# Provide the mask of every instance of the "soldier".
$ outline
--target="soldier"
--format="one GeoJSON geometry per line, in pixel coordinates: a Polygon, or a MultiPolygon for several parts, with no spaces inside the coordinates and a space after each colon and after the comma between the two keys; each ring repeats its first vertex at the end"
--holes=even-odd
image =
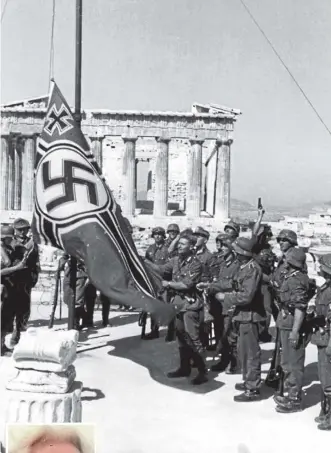
{"type": "Polygon", "coordinates": [[[17,262],[14,266],[14,261],[13,256],[14,250],[11,245],[14,238],[14,228],[10,226],[1,225],[1,355],[6,355],[12,351],[5,345],[5,340],[6,334],[12,332],[15,313],[15,301],[14,282],[11,278],[15,276],[16,273],[24,269],[26,265],[24,260],[17,262]]]}
{"type": "Polygon", "coordinates": [[[232,323],[232,320],[226,307],[223,309],[221,304],[217,299],[217,295],[220,291],[224,293],[233,291],[235,278],[239,270],[240,265],[233,250],[232,243],[232,239],[224,233],[217,236],[219,266],[218,267],[218,276],[213,278],[213,283],[199,283],[197,286],[198,289],[205,289],[210,301],[210,312],[214,319],[214,324],[216,341],[218,348],[222,355],[220,361],[211,367],[211,371],[222,371],[226,370],[227,375],[236,373],[238,361],[237,356],[237,332],[232,323]]]}
{"type": "Polygon", "coordinates": [[[196,237],[192,235],[181,236],[178,245],[178,256],[173,258],[167,263],[162,266],[157,266],[163,276],[171,276],[171,280],[163,281],[163,286],[172,294],[171,301],[180,310],[176,318],[176,334],[178,342],[180,359],[180,367],[174,371],[170,372],[166,375],[170,378],[188,377],[191,373],[191,359],[195,363],[198,369],[198,375],[190,382],[194,385],[200,385],[207,381],[207,370],[203,355],[203,348],[200,339],[200,327],[202,319],[203,309],[203,302],[196,289],[196,285],[200,281],[202,273],[202,266],[200,262],[194,254],[194,247],[196,244],[196,237]]]}
{"type": "Polygon", "coordinates": [[[176,224],[169,224],[167,230],[168,237],[167,238],[165,242],[165,244],[168,248],[168,252],[169,258],[171,258],[178,255],[178,243],[180,236],[180,230],[178,225],[176,224]]]}
{"type": "MultiPolygon", "coordinates": [[[[211,275],[210,270],[212,263],[213,259],[213,255],[207,247],[207,243],[210,236],[209,232],[201,227],[197,227],[193,234],[197,237],[197,241],[195,249],[195,253],[202,265],[202,271],[201,282],[207,282],[211,280],[211,275]]],[[[207,315],[205,321],[201,326],[201,339],[204,347],[208,349],[209,343],[209,335],[208,333],[211,321],[207,322],[207,315]]],[[[206,314],[209,307],[205,307],[206,314]]]]}
{"type": "MultiPolygon", "coordinates": [[[[159,266],[165,264],[169,259],[168,249],[165,243],[166,234],[164,228],[160,227],[156,227],[152,229],[152,238],[154,238],[155,243],[149,246],[144,257],[151,262],[159,266]]],[[[157,323],[151,317],[151,332],[143,337],[144,340],[150,340],[154,339],[159,338],[159,327],[157,323]]]]}
{"type": "Polygon", "coordinates": [[[277,241],[280,245],[280,249],[283,255],[278,262],[277,266],[274,272],[273,279],[274,283],[276,287],[280,288],[284,278],[287,273],[286,256],[289,251],[297,245],[297,234],[293,231],[288,229],[284,229],[280,231],[277,237],[277,241]]]}
{"type": "Polygon", "coordinates": [[[284,395],[275,395],[274,399],[277,405],[276,410],[282,413],[296,412],[301,410],[301,394],[303,382],[305,354],[305,333],[303,327],[306,310],[309,298],[309,280],[305,270],[305,254],[301,249],[292,247],[286,254],[286,259],[285,268],[287,272],[283,277],[279,293],[279,312],[276,325],[280,332],[281,354],[281,365],[284,375],[284,395]]]}
{"type": "MultiPolygon", "coordinates": [[[[80,330],[86,326],[87,315],[85,305],[86,301],[85,296],[85,291],[88,284],[88,277],[84,263],[77,259],[76,285],[75,292],[74,324],[74,329],[80,330]]],[[[71,262],[68,254],[64,254],[61,258],[59,267],[64,270],[63,287],[63,302],[69,307],[73,302],[74,297],[71,272],[71,262]]]]}
{"type": "Polygon", "coordinates": [[[31,294],[32,288],[36,285],[40,271],[39,254],[37,245],[33,241],[28,235],[30,229],[30,225],[28,221],[19,217],[13,222],[14,232],[14,239],[12,245],[14,250],[13,255],[14,263],[23,261],[27,264],[21,271],[16,273],[13,277],[14,282],[15,316],[15,327],[11,341],[13,345],[17,344],[20,338],[21,332],[25,330],[30,316],[31,304],[31,294]]]}
{"type": "Polygon", "coordinates": [[[261,370],[261,351],[259,343],[259,324],[266,318],[261,291],[261,286],[262,272],[259,266],[253,258],[253,250],[255,242],[251,239],[243,238],[239,238],[234,242],[233,247],[240,265],[236,278],[235,288],[232,292],[219,294],[219,300],[223,299],[223,307],[227,310],[233,311],[233,321],[239,323],[239,343],[240,357],[243,369],[243,378],[244,382],[236,385],[236,390],[243,390],[243,393],[234,397],[234,400],[238,402],[246,402],[260,400],[261,370]]]}
{"type": "Polygon", "coordinates": [[[224,228],[224,232],[230,236],[232,240],[233,241],[234,241],[239,237],[240,231],[240,226],[235,222],[231,220],[224,228]]]}
{"type": "Polygon", "coordinates": [[[320,275],[325,279],[325,283],[318,290],[315,302],[315,318],[313,322],[316,327],[311,339],[311,343],[317,346],[318,352],[318,372],[321,385],[321,410],[319,416],[314,419],[318,424],[318,428],[322,430],[331,430],[331,254],[326,254],[320,258],[320,275]]]}

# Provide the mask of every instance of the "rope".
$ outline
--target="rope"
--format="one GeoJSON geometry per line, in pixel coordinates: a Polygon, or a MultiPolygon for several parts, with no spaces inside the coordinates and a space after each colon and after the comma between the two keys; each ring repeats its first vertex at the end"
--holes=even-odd
{"type": "Polygon", "coordinates": [[[8,5],[9,0],[5,0],[5,2],[2,10],[1,17],[1,24],[2,22],[2,21],[4,17],[6,9],[7,3],[8,5]]]}
{"type": "Polygon", "coordinates": [[[55,5],[55,1],[57,0],[53,0],[52,9],[52,18],[51,31],[50,50],[49,71],[49,78],[48,76],[49,84],[48,91],[50,91],[50,87],[51,81],[54,77],[54,38],[55,18],[55,12],[56,14],[55,5]]]}
{"type": "Polygon", "coordinates": [[[283,66],[290,76],[291,78],[314,112],[319,120],[322,124],[331,137],[331,131],[326,124],[312,103],[296,79],[275,48],[272,43],[267,36],[243,0],[239,0],[242,5],[246,11],[265,39],[283,66]]]}

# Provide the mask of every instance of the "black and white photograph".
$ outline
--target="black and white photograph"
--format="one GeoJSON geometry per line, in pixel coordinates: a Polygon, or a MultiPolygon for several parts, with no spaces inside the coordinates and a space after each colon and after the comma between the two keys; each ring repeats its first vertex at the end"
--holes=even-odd
{"type": "Polygon", "coordinates": [[[310,453],[331,448],[331,429],[331,0],[1,0],[0,145],[1,345],[0,370],[0,453],[310,453]]]}

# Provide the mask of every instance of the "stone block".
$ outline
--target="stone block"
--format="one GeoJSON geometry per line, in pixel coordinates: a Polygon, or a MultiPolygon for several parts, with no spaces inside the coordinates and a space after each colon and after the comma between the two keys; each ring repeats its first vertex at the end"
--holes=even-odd
{"type": "Polygon", "coordinates": [[[5,417],[6,423],[33,423],[40,424],[63,423],[78,423],[82,422],[82,405],[81,400],[82,382],[75,381],[70,391],[64,394],[52,394],[25,392],[6,390],[6,408],[5,417]]]}
{"type": "Polygon", "coordinates": [[[16,376],[8,381],[6,386],[7,390],[41,393],[66,393],[71,387],[76,377],[76,371],[74,366],[70,365],[66,371],[58,373],[53,372],[32,370],[28,369],[24,370],[16,370],[16,376]]]}
{"type": "Polygon", "coordinates": [[[24,337],[24,341],[21,340],[15,348],[12,357],[16,368],[23,369],[31,369],[45,371],[61,372],[66,370],[75,360],[78,340],[78,333],[76,330],[64,331],[54,331],[46,329],[28,329],[24,337]]]}

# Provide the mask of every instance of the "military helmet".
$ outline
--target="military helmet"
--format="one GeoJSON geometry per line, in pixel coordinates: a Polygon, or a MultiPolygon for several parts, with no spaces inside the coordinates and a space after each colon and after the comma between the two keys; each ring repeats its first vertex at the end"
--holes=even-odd
{"type": "Polygon", "coordinates": [[[193,231],[192,228],[187,228],[185,229],[180,232],[180,236],[182,236],[193,235],[193,231]]]}
{"type": "Polygon", "coordinates": [[[231,229],[230,230],[229,234],[237,238],[239,236],[240,232],[240,226],[235,222],[231,220],[228,224],[225,225],[224,230],[225,232],[227,229],[231,229]]]}
{"type": "Polygon", "coordinates": [[[280,242],[281,240],[285,240],[292,244],[294,246],[298,244],[297,239],[297,234],[292,230],[286,229],[282,229],[284,230],[281,230],[277,237],[277,242],[280,242]]]}
{"type": "Polygon", "coordinates": [[[197,236],[201,236],[207,239],[209,239],[210,235],[210,233],[202,227],[198,226],[199,227],[196,227],[193,233],[193,234],[197,236]]]}
{"type": "Polygon", "coordinates": [[[159,234],[164,236],[164,238],[166,234],[165,233],[165,229],[162,227],[156,227],[152,229],[152,238],[155,235],[159,234]]]}
{"type": "Polygon", "coordinates": [[[217,235],[215,240],[217,241],[215,242],[220,242],[225,245],[232,249],[233,239],[228,234],[224,233],[221,233],[217,235]]]}
{"type": "Polygon", "coordinates": [[[14,230],[15,229],[19,229],[30,228],[30,226],[29,222],[25,219],[21,218],[17,218],[13,223],[14,230]]]}
{"type": "Polygon", "coordinates": [[[322,255],[319,260],[320,265],[320,269],[327,273],[331,275],[331,253],[323,255],[322,255]]]}
{"type": "Polygon", "coordinates": [[[14,228],[12,226],[2,225],[1,226],[1,237],[2,239],[7,238],[13,238],[14,236],[14,228]]]}
{"type": "Polygon", "coordinates": [[[300,248],[296,248],[294,247],[290,249],[286,255],[286,259],[287,263],[295,267],[300,269],[304,269],[306,261],[306,255],[304,251],[300,248]]]}
{"type": "Polygon", "coordinates": [[[178,224],[169,224],[167,228],[167,233],[172,232],[180,233],[180,230],[178,224]]]}
{"type": "Polygon", "coordinates": [[[253,255],[253,250],[255,245],[255,241],[254,240],[243,237],[239,237],[233,244],[233,248],[236,253],[247,257],[252,257],[253,255]]]}

